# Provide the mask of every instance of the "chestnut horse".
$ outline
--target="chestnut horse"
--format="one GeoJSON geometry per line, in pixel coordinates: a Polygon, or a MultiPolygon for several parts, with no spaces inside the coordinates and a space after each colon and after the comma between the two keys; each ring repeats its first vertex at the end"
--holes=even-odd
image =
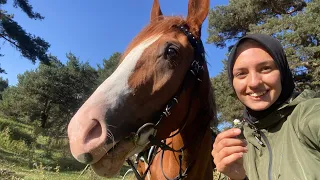
{"type": "Polygon", "coordinates": [[[91,165],[96,174],[107,177],[112,177],[118,173],[127,158],[151,146],[157,147],[155,155],[148,169],[150,179],[202,179],[209,180],[213,178],[213,166],[211,154],[212,144],[210,124],[215,124],[215,107],[213,94],[206,62],[204,49],[201,39],[201,31],[202,23],[206,19],[209,9],[209,0],[189,0],[188,7],[188,14],[186,18],[163,16],[158,1],[154,0],[150,22],[133,40],[123,54],[118,67],[113,74],[102,83],[80,108],[71,120],[68,126],[68,135],[72,155],[80,162],[91,165]]]}

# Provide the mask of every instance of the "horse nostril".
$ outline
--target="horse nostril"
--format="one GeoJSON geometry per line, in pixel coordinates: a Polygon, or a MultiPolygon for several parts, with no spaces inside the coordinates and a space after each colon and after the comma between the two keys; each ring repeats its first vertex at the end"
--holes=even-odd
{"type": "Polygon", "coordinates": [[[79,162],[86,164],[90,164],[92,162],[93,158],[93,156],[89,153],[82,153],[84,154],[80,154],[77,158],[79,162]]]}
{"type": "Polygon", "coordinates": [[[94,122],[90,130],[85,138],[85,143],[88,143],[96,139],[99,139],[101,137],[102,133],[102,128],[100,123],[98,122],[100,121],[94,120],[95,124],[94,122]]]}
{"type": "Polygon", "coordinates": [[[101,159],[106,153],[104,149],[105,143],[107,139],[107,130],[104,119],[105,119],[104,115],[101,115],[102,109],[98,107],[92,107],[94,108],[83,106],[85,107],[80,108],[71,120],[68,126],[68,133],[70,148],[72,155],[80,162],[86,164],[91,164],[95,163],[101,159]]]}

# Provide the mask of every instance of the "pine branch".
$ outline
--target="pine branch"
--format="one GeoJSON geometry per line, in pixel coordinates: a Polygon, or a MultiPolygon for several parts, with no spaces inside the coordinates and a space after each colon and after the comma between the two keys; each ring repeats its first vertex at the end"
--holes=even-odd
{"type": "Polygon", "coordinates": [[[15,44],[17,43],[7,38],[8,36],[9,35],[1,34],[0,35],[0,36],[10,43],[16,47],[16,48],[21,49],[21,47],[17,44],[15,44]]]}

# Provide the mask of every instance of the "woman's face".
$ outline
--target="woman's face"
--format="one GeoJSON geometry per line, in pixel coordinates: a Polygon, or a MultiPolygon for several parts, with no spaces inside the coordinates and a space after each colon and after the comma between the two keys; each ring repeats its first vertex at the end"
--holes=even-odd
{"type": "Polygon", "coordinates": [[[272,105],[276,101],[280,95],[282,90],[280,72],[275,63],[272,57],[259,45],[251,41],[246,41],[238,47],[236,59],[233,69],[233,85],[236,93],[240,101],[246,106],[253,110],[257,111],[261,111],[266,109],[272,105]]]}

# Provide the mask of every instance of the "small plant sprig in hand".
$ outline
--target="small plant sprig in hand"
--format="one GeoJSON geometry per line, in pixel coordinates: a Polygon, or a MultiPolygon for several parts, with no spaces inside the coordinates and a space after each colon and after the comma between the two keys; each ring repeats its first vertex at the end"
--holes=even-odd
{"type": "Polygon", "coordinates": [[[233,127],[235,128],[239,128],[241,131],[240,135],[237,136],[238,139],[245,139],[243,132],[243,121],[239,120],[240,119],[235,119],[233,122],[233,127]]]}

